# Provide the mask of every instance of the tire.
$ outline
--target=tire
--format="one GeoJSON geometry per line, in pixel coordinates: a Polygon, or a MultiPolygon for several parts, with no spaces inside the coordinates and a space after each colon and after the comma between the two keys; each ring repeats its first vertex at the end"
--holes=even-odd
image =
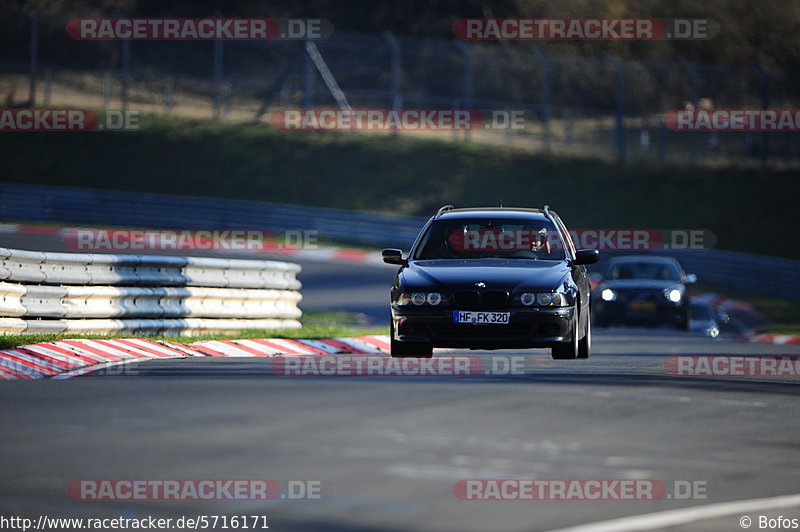
{"type": "Polygon", "coordinates": [[[551,355],[553,359],[575,359],[579,356],[578,347],[577,330],[579,326],[579,320],[576,319],[576,323],[572,331],[571,340],[567,343],[553,346],[551,349],[551,355]]]}
{"type": "Polygon", "coordinates": [[[394,358],[432,358],[432,345],[428,342],[402,342],[395,340],[393,326],[390,331],[391,335],[390,339],[391,356],[394,358]]]}
{"type": "Polygon", "coordinates": [[[583,359],[588,359],[591,355],[591,316],[588,317],[585,333],[583,339],[580,340],[578,346],[578,358],[583,359]]]}

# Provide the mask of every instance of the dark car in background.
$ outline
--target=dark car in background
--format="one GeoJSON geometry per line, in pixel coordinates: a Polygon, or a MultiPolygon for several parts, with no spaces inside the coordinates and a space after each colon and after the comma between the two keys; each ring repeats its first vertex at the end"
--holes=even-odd
{"type": "Polygon", "coordinates": [[[730,316],[725,312],[713,304],[709,301],[692,301],[691,306],[691,311],[690,330],[712,338],[718,338],[723,332],[733,330],[730,316]]]}
{"type": "Polygon", "coordinates": [[[456,209],[445,205],[424,226],[405,259],[399,249],[386,249],[383,253],[384,262],[400,266],[391,288],[391,354],[395,357],[430,357],[434,347],[485,349],[551,347],[553,359],[588,358],[591,352],[590,291],[585,265],[598,261],[597,250],[576,250],[567,229],[556,213],[549,209],[489,208],[456,209]]]}
{"type": "Polygon", "coordinates": [[[598,285],[594,291],[594,312],[595,324],[602,327],[618,323],[665,323],[674,325],[683,330],[689,330],[691,319],[691,304],[686,286],[697,281],[693,274],[686,274],[678,261],[672,257],[652,256],[622,256],[610,259],[598,285]]]}

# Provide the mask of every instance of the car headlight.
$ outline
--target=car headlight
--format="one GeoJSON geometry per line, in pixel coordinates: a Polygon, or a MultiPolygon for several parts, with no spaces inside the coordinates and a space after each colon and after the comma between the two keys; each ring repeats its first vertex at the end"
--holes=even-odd
{"type": "Polygon", "coordinates": [[[678,289],[669,289],[664,291],[665,297],[670,301],[674,303],[679,303],[683,296],[682,291],[678,289]]]}
{"type": "Polygon", "coordinates": [[[602,290],[600,295],[602,300],[607,302],[611,302],[616,300],[617,298],[617,294],[611,289],[607,288],[603,290],[602,290]]]}
{"type": "Polygon", "coordinates": [[[403,292],[398,298],[398,305],[403,306],[412,304],[416,306],[421,306],[427,304],[433,306],[437,306],[442,302],[443,298],[441,294],[437,292],[415,292],[411,293],[403,292]]]}
{"type": "Polygon", "coordinates": [[[532,306],[532,305],[549,307],[558,306],[567,306],[567,300],[565,294],[560,293],[522,293],[519,298],[520,303],[525,306],[532,306]]]}
{"type": "Polygon", "coordinates": [[[439,304],[442,300],[442,298],[441,294],[434,292],[430,293],[427,293],[426,300],[429,305],[435,306],[439,304]]]}

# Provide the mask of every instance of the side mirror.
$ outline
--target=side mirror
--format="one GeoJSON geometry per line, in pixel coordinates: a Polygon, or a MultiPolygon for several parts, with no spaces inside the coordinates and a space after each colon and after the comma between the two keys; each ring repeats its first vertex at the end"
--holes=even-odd
{"type": "Polygon", "coordinates": [[[597,263],[599,259],[599,251],[595,249],[582,249],[576,251],[576,256],[573,265],[585,265],[597,263]]]}
{"type": "Polygon", "coordinates": [[[402,258],[402,250],[398,249],[384,249],[382,252],[382,258],[385,263],[397,265],[407,265],[407,260],[402,258]]]}
{"type": "Polygon", "coordinates": [[[697,278],[696,274],[686,274],[686,284],[692,284],[696,283],[698,279],[697,278]]]}

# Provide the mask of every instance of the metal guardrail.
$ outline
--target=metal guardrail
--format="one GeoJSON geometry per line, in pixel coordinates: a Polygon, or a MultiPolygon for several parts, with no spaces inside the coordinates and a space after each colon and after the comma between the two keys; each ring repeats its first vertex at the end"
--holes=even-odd
{"type": "MultiPolygon", "coordinates": [[[[0,188],[0,219],[166,229],[257,229],[278,231],[293,230],[317,231],[320,237],[342,242],[380,247],[409,248],[426,219],[420,217],[287,205],[263,202],[77,188],[1,183],[0,188]]],[[[702,250],[660,251],[655,253],[676,257],[687,271],[698,275],[700,282],[743,291],[800,300],[800,261],[713,249],[702,250]]],[[[600,267],[606,258],[623,252],[602,251],[600,267]]]]}
{"type": "Polygon", "coordinates": [[[96,189],[0,183],[0,219],[52,222],[163,229],[221,230],[226,229],[315,231],[336,241],[375,246],[402,246],[412,242],[424,220],[418,217],[325,208],[315,208],[254,201],[117,191],[96,189]]]}
{"type": "Polygon", "coordinates": [[[300,266],[285,262],[164,256],[83,254],[36,252],[0,248],[0,333],[74,332],[103,334],[112,332],[161,333],[192,335],[213,332],[232,332],[248,329],[299,328],[301,312],[297,305],[301,297],[297,277],[300,266]]]}

